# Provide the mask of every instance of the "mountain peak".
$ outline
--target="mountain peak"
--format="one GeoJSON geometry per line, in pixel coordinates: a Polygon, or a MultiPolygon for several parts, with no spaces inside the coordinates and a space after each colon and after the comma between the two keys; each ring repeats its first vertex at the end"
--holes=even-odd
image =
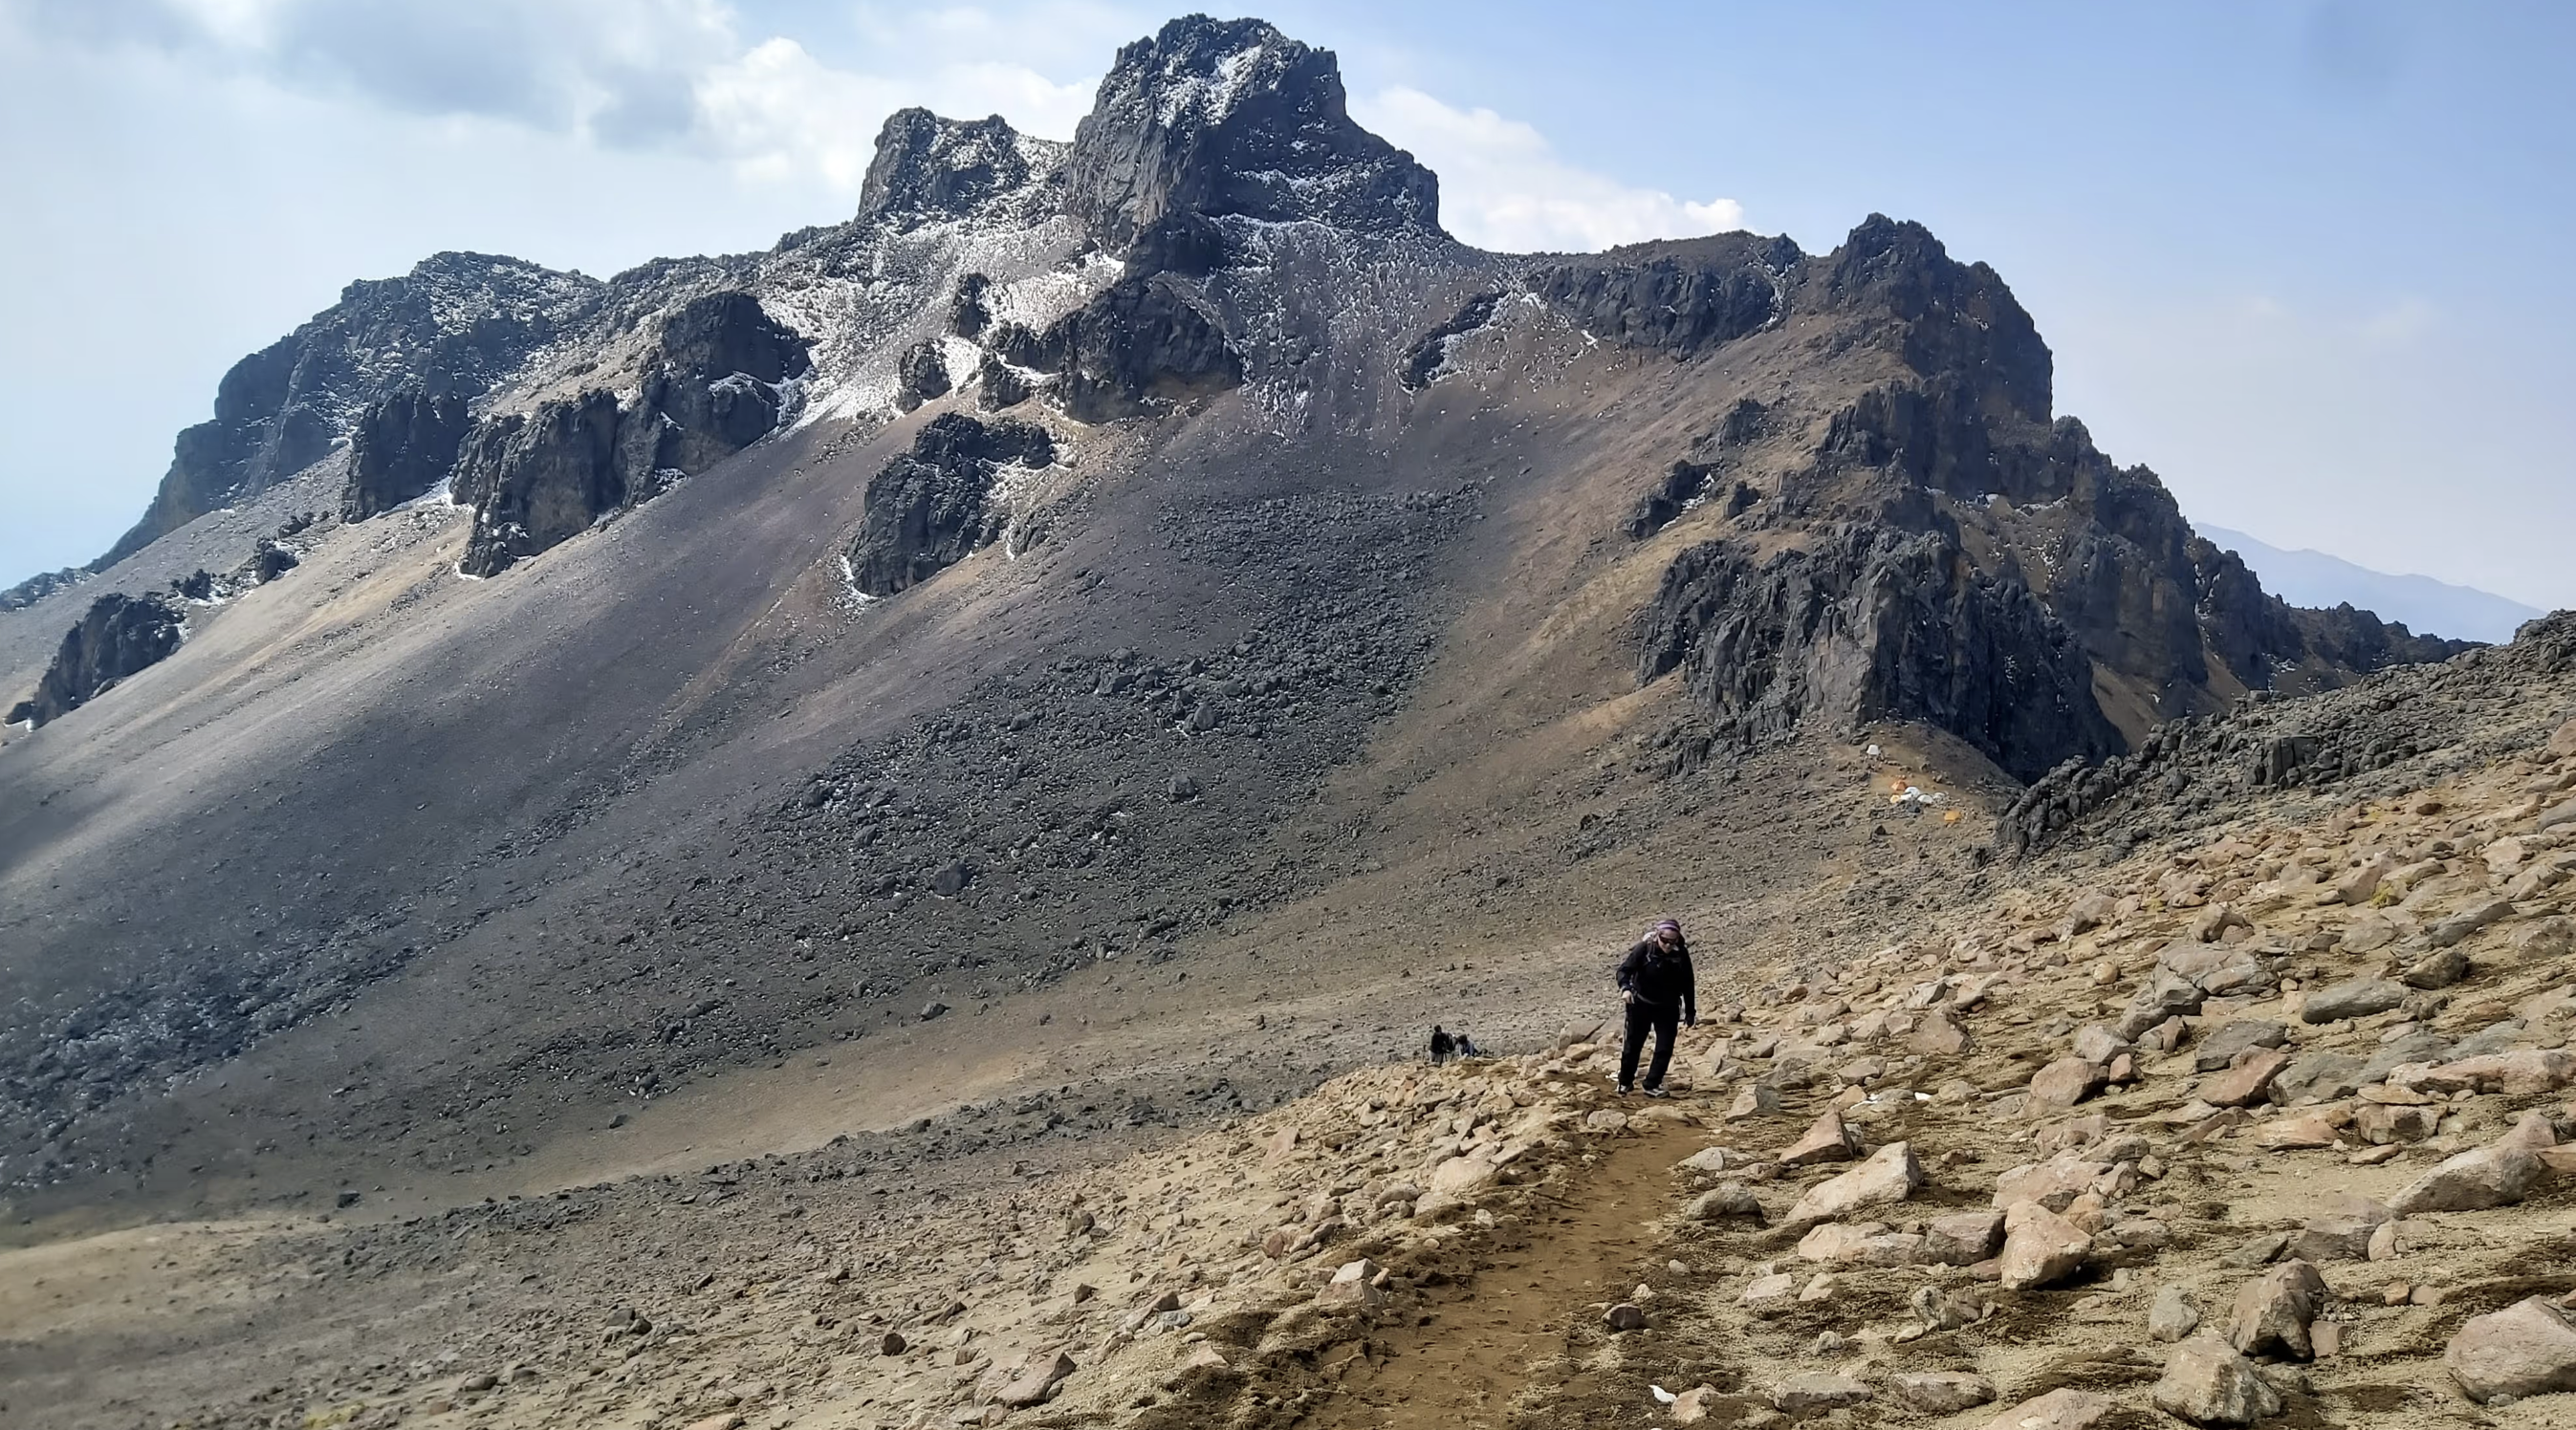
{"type": "Polygon", "coordinates": [[[1105,244],[1121,250],[1171,217],[1190,214],[1281,222],[1312,220],[1360,232],[1441,234],[1436,176],[1406,153],[1351,121],[1335,55],[1293,40],[1259,19],[1221,21],[1193,14],[1121,49],[1076,137],[1069,163],[1068,208],[1105,244]]]}
{"type": "Polygon", "coordinates": [[[928,221],[965,216],[1033,184],[1053,179],[1064,146],[1018,133],[1000,115],[969,121],[946,119],[918,106],[895,111],[881,128],[873,159],[863,181],[859,215],[928,221]]]}

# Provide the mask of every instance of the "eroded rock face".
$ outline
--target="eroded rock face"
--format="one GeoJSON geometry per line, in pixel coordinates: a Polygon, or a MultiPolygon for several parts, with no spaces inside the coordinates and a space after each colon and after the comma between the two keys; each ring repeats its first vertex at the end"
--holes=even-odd
{"type": "Polygon", "coordinates": [[[946,119],[916,106],[891,114],[879,132],[873,159],[863,179],[859,216],[885,219],[904,225],[933,222],[973,212],[1028,187],[1033,176],[1043,181],[1060,166],[1065,146],[1020,134],[998,115],[970,122],[946,119]]]}
{"type": "Polygon", "coordinates": [[[963,558],[998,534],[988,499],[996,475],[1004,465],[1044,468],[1055,461],[1054,442],[1044,428],[1010,419],[986,423],[952,411],[926,422],[909,452],[892,460],[869,481],[865,525],[847,552],[852,584],[865,595],[884,596],[906,589],[963,558]]]}
{"type": "Polygon", "coordinates": [[[1027,381],[1001,364],[1051,375],[1069,416],[1093,424],[1145,413],[1158,406],[1238,386],[1243,379],[1243,362],[1217,325],[1173,282],[1158,275],[1124,278],[1037,334],[1011,323],[994,331],[985,360],[987,410],[1010,406],[1029,395],[1027,381]]]}
{"type": "Polygon", "coordinates": [[[1787,312],[1789,274],[1804,256],[1789,238],[1736,233],[1709,238],[1614,249],[1597,259],[1541,267],[1527,277],[1529,290],[1599,340],[1689,357],[1768,327],[1787,312]]]}
{"type": "Polygon", "coordinates": [[[181,612],[158,596],[134,597],[111,593],[96,599],[79,624],[68,630],[32,696],[11,709],[10,722],[31,721],[39,727],[86,703],[119,681],[168,657],[182,643],[181,612]]]}
{"type": "Polygon", "coordinates": [[[1173,213],[1279,221],[1315,220],[1358,232],[1439,234],[1437,178],[1407,154],[1350,121],[1336,59],[1257,20],[1218,21],[1191,15],[1123,48],[1101,84],[1093,110],[1079,125],[1068,161],[1066,207],[1105,247],[1121,252],[1173,213]]]}
{"type": "Polygon", "coordinates": [[[1762,560],[1741,544],[1712,541],[1677,556],[1645,616],[1640,683],[1679,668],[1695,696],[1720,719],[1721,733],[1746,743],[1783,736],[1809,715],[1847,724],[1876,719],[1918,719],[1952,731],[2026,779],[2069,757],[2095,758],[2118,749],[2119,738],[2091,696],[2091,665],[2082,648],[2018,578],[1990,579],[1975,571],[1954,540],[1938,533],[1908,534],[1882,526],[1852,522],[1807,551],[1783,551],[1762,560]]]}
{"type": "Polygon", "coordinates": [[[702,470],[774,430],[784,408],[783,383],[807,370],[805,340],[771,318],[748,293],[721,290],[683,303],[667,317],[642,383],[631,403],[599,389],[541,404],[533,412],[501,414],[476,426],[463,444],[451,487],[456,501],[475,507],[475,524],[460,568],[469,575],[488,576],[588,528],[604,515],[638,505],[676,480],[702,470]]]}
{"type": "Polygon", "coordinates": [[[363,520],[419,497],[449,477],[471,422],[465,397],[454,393],[433,395],[423,387],[404,387],[366,411],[353,434],[349,474],[342,495],[342,517],[350,521],[363,520]]]}
{"type": "Polygon", "coordinates": [[[275,344],[238,362],[219,383],[213,419],[180,433],[170,468],[144,518],[92,566],[100,569],[220,505],[259,493],[325,455],[372,406],[407,386],[439,396],[480,394],[597,304],[603,284],[512,258],[470,253],[441,253],[424,260],[403,277],[350,283],[336,303],[275,344]]]}

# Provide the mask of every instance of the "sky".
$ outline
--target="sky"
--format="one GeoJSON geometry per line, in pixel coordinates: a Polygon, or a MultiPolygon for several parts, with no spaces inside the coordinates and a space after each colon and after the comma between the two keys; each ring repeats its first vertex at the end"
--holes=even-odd
{"type": "MultiPolygon", "coordinates": [[[[1576,249],[1749,226],[1824,252],[1871,211],[1924,221],[1959,257],[1993,263],[2034,315],[2057,356],[2057,398],[2118,461],[2153,466],[2192,517],[2392,572],[2421,572],[2546,608],[2576,605],[2576,463],[2559,417],[2576,382],[2576,268],[2564,260],[2576,180],[2576,5],[2309,0],[2109,6],[2026,3],[1409,3],[1278,0],[1255,12],[1340,57],[1353,114],[1436,169],[1448,228],[1490,249],[1576,249]]],[[[0,581],[94,557],[142,512],[181,427],[208,417],[220,373],[331,303],[349,279],[394,275],[441,248],[500,252],[604,276],[656,255],[764,248],[784,231],[849,215],[882,117],[907,103],[1068,138],[1116,49],[1175,12],[1101,0],[892,5],[846,0],[0,0],[0,447],[0,581]]]]}

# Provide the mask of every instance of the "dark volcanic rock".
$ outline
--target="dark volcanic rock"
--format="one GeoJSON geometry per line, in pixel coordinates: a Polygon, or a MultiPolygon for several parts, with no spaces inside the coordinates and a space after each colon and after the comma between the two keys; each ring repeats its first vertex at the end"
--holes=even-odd
{"type": "Polygon", "coordinates": [[[1718,541],[1693,547],[1675,559],[1645,617],[1640,683],[1681,668],[1693,694],[1721,720],[1721,731],[1747,742],[1783,734],[1810,714],[1848,724],[1882,718],[1925,721],[1958,735],[2025,779],[2067,756],[2095,758],[2118,749],[2118,736],[2092,699],[2090,666],[2081,647],[2019,580],[1981,576],[1964,558],[1954,539],[1855,523],[1843,526],[1811,551],[1784,551],[1759,562],[1741,546],[1718,541]]]}
{"type": "Polygon", "coordinates": [[[22,609],[78,582],[86,577],[87,573],[77,568],[64,568],[56,571],[38,573],[0,592],[0,612],[22,609]]]}
{"type": "Polygon", "coordinates": [[[1447,362],[1456,339],[1483,328],[1490,322],[1503,295],[1499,292],[1487,292],[1471,298],[1449,319],[1434,328],[1407,350],[1398,368],[1399,382],[1408,390],[1417,391],[1431,385],[1447,362]]]}
{"type": "Polygon", "coordinates": [[[925,339],[906,350],[898,359],[896,405],[903,412],[914,411],[927,400],[947,394],[953,386],[937,339],[925,339]]]}
{"type": "Polygon", "coordinates": [[[158,596],[131,597],[111,592],[95,601],[80,623],[68,630],[31,698],[11,711],[12,721],[31,720],[39,727],[88,702],[117,682],[170,656],[182,642],[181,612],[158,596]]]}
{"type": "Polygon", "coordinates": [[[349,473],[341,499],[344,520],[360,521],[423,495],[449,476],[470,423],[466,398],[449,392],[434,396],[421,386],[402,388],[364,412],[353,434],[349,473]]]}
{"type": "Polygon", "coordinates": [[[1803,257],[1791,240],[1739,233],[1694,240],[1645,244],[1610,250],[1596,258],[1550,265],[1529,274],[1529,289],[1595,337],[1625,346],[1656,349],[1687,357],[1765,328],[1787,311],[1787,277],[1803,257]]]}
{"type": "Polygon", "coordinates": [[[991,286],[988,276],[979,272],[969,272],[960,279],[951,300],[949,315],[949,330],[956,336],[972,340],[981,337],[991,320],[986,298],[991,286]]]}
{"type": "Polygon", "coordinates": [[[954,412],[940,414],[925,424],[908,453],[892,460],[868,482],[865,524],[847,552],[852,583],[861,593],[888,596],[919,582],[974,551],[994,535],[987,497],[999,467],[1012,464],[1041,469],[1055,462],[1054,442],[1044,428],[1015,421],[983,422],[954,412]]]}
{"type": "Polygon", "coordinates": [[[1671,522],[1691,502],[1704,495],[1715,466],[1711,464],[1676,461],[1659,482],[1640,498],[1621,528],[1631,540],[1642,540],[1671,522]]]}
{"type": "Polygon", "coordinates": [[[975,121],[948,120],[917,107],[898,111],[887,119],[877,139],[875,154],[863,181],[859,217],[890,220],[907,226],[963,216],[1027,187],[1033,176],[1044,177],[1057,166],[1064,146],[1018,134],[998,115],[975,121]]]}
{"type": "Polygon", "coordinates": [[[773,431],[783,409],[781,383],[808,370],[805,340],[771,319],[751,295],[729,290],[702,296],[681,306],[666,320],[644,380],[631,406],[602,389],[542,404],[532,413],[506,413],[477,424],[463,445],[452,482],[456,501],[475,507],[475,526],[460,568],[469,575],[490,575],[586,529],[603,516],[648,500],[676,479],[701,471],[773,431]]]}
{"type": "Polygon", "coordinates": [[[1095,423],[1144,412],[1152,402],[1180,400],[1240,385],[1243,363],[1216,325],[1171,284],[1148,279],[1128,279],[1114,285],[1051,327],[1045,342],[1060,355],[1055,366],[1063,375],[1065,409],[1078,420],[1095,423]]]}
{"type": "Polygon", "coordinates": [[[1033,389],[1028,379],[1017,369],[1008,365],[993,353],[986,351],[981,360],[976,377],[979,394],[979,406],[986,411],[1004,410],[1026,400],[1032,393],[1033,389]]]}
{"type": "Polygon", "coordinates": [[[1260,20],[1217,21],[1192,15],[1169,23],[1155,37],[1125,46],[1101,84],[1093,110],[1079,125],[1069,158],[1066,206],[1106,247],[1122,252],[1174,213],[1288,222],[1308,219],[1362,232],[1439,234],[1436,177],[1407,154],[1350,121],[1334,55],[1296,42],[1260,20]]]}
{"type": "Polygon", "coordinates": [[[409,385],[438,396],[479,394],[596,305],[602,285],[579,274],[557,272],[516,259],[469,253],[442,253],[425,260],[402,278],[351,283],[335,304],[280,341],[238,362],[219,383],[213,420],[187,429],[178,436],[172,464],[148,513],[92,567],[100,569],[220,505],[256,494],[324,456],[374,403],[409,385]]]}
{"type": "Polygon", "coordinates": [[[575,399],[546,402],[531,414],[507,413],[479,424],[467,439],[453,478],[454,499],[475,508],[474,529],[459,567],[467,575],[488,576],[588,528],[600,515],[626,505],[629,490],[618,450],[619,405],[613,393],[596,389],[575,399]]]}

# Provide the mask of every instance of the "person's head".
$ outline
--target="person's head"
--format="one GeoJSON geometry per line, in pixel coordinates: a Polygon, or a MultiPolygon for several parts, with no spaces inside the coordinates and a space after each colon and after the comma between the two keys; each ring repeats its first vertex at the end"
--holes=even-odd
{"type": "Polygon", "coordinates": [[[1681,928],[1676,920],[1667,918],[1659,921],[1652,928],[1651,935],[1660,946],[1668,949],[1680,945],[1683,941],[1681,928]]]}

